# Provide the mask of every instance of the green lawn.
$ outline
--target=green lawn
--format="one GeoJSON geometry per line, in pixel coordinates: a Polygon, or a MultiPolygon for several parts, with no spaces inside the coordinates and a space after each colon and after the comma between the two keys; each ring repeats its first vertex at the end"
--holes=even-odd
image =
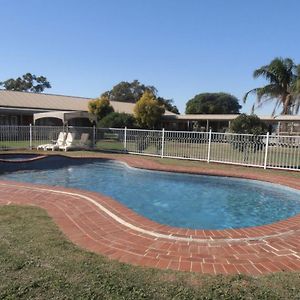
{"type": "MultiPolygon", "coordinates": [[[[17,148],[29,149],[30,145],[29,141],[27,140],[25,141],[10,141],[8,142],[0,141],[0,149],[19,149],[17,148]]],[[[45,144],[49,144],[51,142],[48,140],[41,140],[37,141],[33,141],[32,143],[32,147],[35,148],[39,145],[45,144]]]]}
{"type": "Polygon", "coordinates": [[[104,139],[99,141],[98,141],[95,146],[95,147],[97,150],[112,151],[123,151],[124,149],[124,144],[120,141],[108,139],[104,139]]]}
{"type": "Polygon", "coordinates": [[[0,206],[0,299],[273,299],[300,299],[300,273],[280,273],[257,278],[238,275],[234,276],[213,276],[165,271],[135,267],[109,260],[99,255],[88,252],[78,248],[67,240],[43,210],[34,207],[0,206]]]}
{"type": "MultiPolygon", "coordinates": [[[[263,165],[265,157],[265,149],[259,150],[255,152],[249,151],[240,151],[234,148],[231,144],[225,143],[211,143],[210,160],[213,161],[233,162],[257,165],[263,165]]],[[[208,144],[206,143],[193,144],[187,143],[182,143],[170,141],[166,141],[164,145],[164,156],[176,157],[193,158],[205,160],[207,159],[208,149],[208,144]]],[[[300,169],[300,148],[269,147],[268,156],[268,165],[280,167],[283,166],[291,166],[300,169]]],[[[113,139],[104,139],[97,142],[95,149],[109,151],[124,151],[124,142],[113,139]]],[[[161,148],[159,147],[159,143],[151,143],[146,146],[146,148],[141,151],[146,154],[161,155],[161,148]]],[[[136,142],[131,141],[127,141],[127,150],[130,152],[141,152],[136,142]]]]}
{"type": "Polygon", "coordinates": [[[22,148],[26,149],[29,148],[29,142],[27,141],[10,141],[8,142],[0,141],[0,150],[3,149],[18,149],[22,148]]]}

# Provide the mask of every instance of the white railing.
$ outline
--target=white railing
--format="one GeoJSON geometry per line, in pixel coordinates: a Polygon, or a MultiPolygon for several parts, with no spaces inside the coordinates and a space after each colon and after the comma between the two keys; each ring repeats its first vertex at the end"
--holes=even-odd
{"type": "Polygon", "coordinates": [[[165,158],[171,158],[195,160],[266,168],[276,168],[300,171],[300,136],[286,136],[258,135],[226,133],[206,132],[170,131],[162,130],[120,129],[112,128],[102,128],[96,130],[95,148],[106,151],[124,152],[134,154],[154,156],[165,158]]]}
{"type": "Polygon", "coordinates": [[[163,130],[149,130],[117,128],[66,127],[40,126],[0,126],[0,150],[17,149],[35,149],[38,145],[56,141],[60,131],[74,132],[77,140],[79,140],[82,133],[88,133],[91,147],[95,150],[119,152],[155,156],[165,158],[171,158],[195,160],[248,166],[294,170],[300,171],[300,136],[285,136],[261,135],[257,136],[245,134],[206,132],[171,131],[163,130]]]}

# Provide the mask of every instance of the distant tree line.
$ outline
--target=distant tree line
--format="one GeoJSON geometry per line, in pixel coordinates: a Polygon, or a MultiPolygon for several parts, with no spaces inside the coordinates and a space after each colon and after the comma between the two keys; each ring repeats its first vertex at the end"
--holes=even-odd
{"type": "Polygon", "coordinates": [[[5,90],[19,91],[23,91],[39,93],[43,92],[46,88],[51,88],[51,85],[47,78],[43,76],[37,76],[33,74],[29,73],[27,73],[23,75],[22,76],[15,79],[11,78],[6,80],[2,82],[0,82],[0,86],[3,86],[5,90]]]}
{"type": "Polygon", "coordinates": [[[197,95],[186,103],[186,114],[238,114],[241,107],[237,98],[229,94],[225,93],[203,93],[197,95]]]}
{"type": "Polygon", "coordinates": [[[114,86],[111,90],[105,92],[100,96],[105,96],[110,101],[117,101],[122,102],[137,103],[141,98],[146,91],[150,92],[161,105],[165,107],[165,109],[174,113],[179,114],[178,108],[174,104],[172,99],[167,99],[158,96],[158,90],[153,86],[147,86],[141,83],[137,80],[133,80],[132,82],[123,81],[114,86]]]}
{"type": "MultiPolygon", "coordinates": [[[[158,91],[154,86],[142,84],[137,79],[130,82],[123,81],[117,84],[110,90],[105,92],[98,98],[90,102],[89,107],[89,111],[96,116],[98,125],[110,127],[117,127],[130,126],[148,128],[156,128],[159,124],[160,117],[166,110],[178,114],[179,112],[172,99],[166,99],[158,95],[158,91]],[[130,116],[116,112],[115,113],[109,101],[135,103],[134,116],[130,116]]],[[[295,114],[299,113],[300,107],[300,65],[295,64],[293,60],[289,58],[275,58],[270,63],[255,70],[253,74],[254,78],[262,77],[268,82],[265,86],[252,89],[246,93],[243,99],[245,103],[250,94],[256,94],[256,101],[252,108],[252,114],[254,114],[254,110],[264,105],[265,103],[275,101],[274,109],[272,114],[274,115],[277,110],[281,108],[281,114],[295,114]]],[[[241,107],[237,98],[227,93],[220,92],[218,93],[202,93],[195,96],[186,103],[186,114],[239,114],[241,107]]],[[[0,83],[5,90],[24,91],[39,93],[52,86],[45,76],[37,76],[31,73],[27,73],[15,79],[11,78],[0,83]]]]}

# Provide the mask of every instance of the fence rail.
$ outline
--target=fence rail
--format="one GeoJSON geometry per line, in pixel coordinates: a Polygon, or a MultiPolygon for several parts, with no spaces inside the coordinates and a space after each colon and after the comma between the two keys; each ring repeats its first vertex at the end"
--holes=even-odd
{"type": "Polygon", "coordinates": [[[169,158],[185,159],[250,166],[265,168],[274,168],[300,171],[300,136],[288,136],[260,135],[208,132],[197,132],[154,130],[149,130],[117,128],[65,127],[43,126],[0,126],[0,150],[19,149],[33,149],[42,144],[56,141],[60,132],[65,131],[75,133],[75,139],[79,140],[83,133],[88,134],[91,147],[96,150],[120,152],[169,158]]]}

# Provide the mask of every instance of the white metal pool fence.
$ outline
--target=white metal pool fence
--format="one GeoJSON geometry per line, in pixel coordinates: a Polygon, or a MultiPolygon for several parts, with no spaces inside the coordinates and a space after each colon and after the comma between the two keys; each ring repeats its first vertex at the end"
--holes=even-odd
{"type": "Polygon", "coordinates": [[[88,133],[90,142],[91,149],[97,150],[155,156],[165,158],[172,158],[204,161],[268,168],[286,169],[300,171],[300,136],[255,135],[243,134],[208,132],[172,131],[162,130],[148,130],[120,128],[70,127],[40,126],[0,126],[0,150],[19,149],[35,149],[38,145],[51,142],[55,143],[60,131],[66,131],[75,133],[75,139],[80,139],[82,133],[88,133]]]}

